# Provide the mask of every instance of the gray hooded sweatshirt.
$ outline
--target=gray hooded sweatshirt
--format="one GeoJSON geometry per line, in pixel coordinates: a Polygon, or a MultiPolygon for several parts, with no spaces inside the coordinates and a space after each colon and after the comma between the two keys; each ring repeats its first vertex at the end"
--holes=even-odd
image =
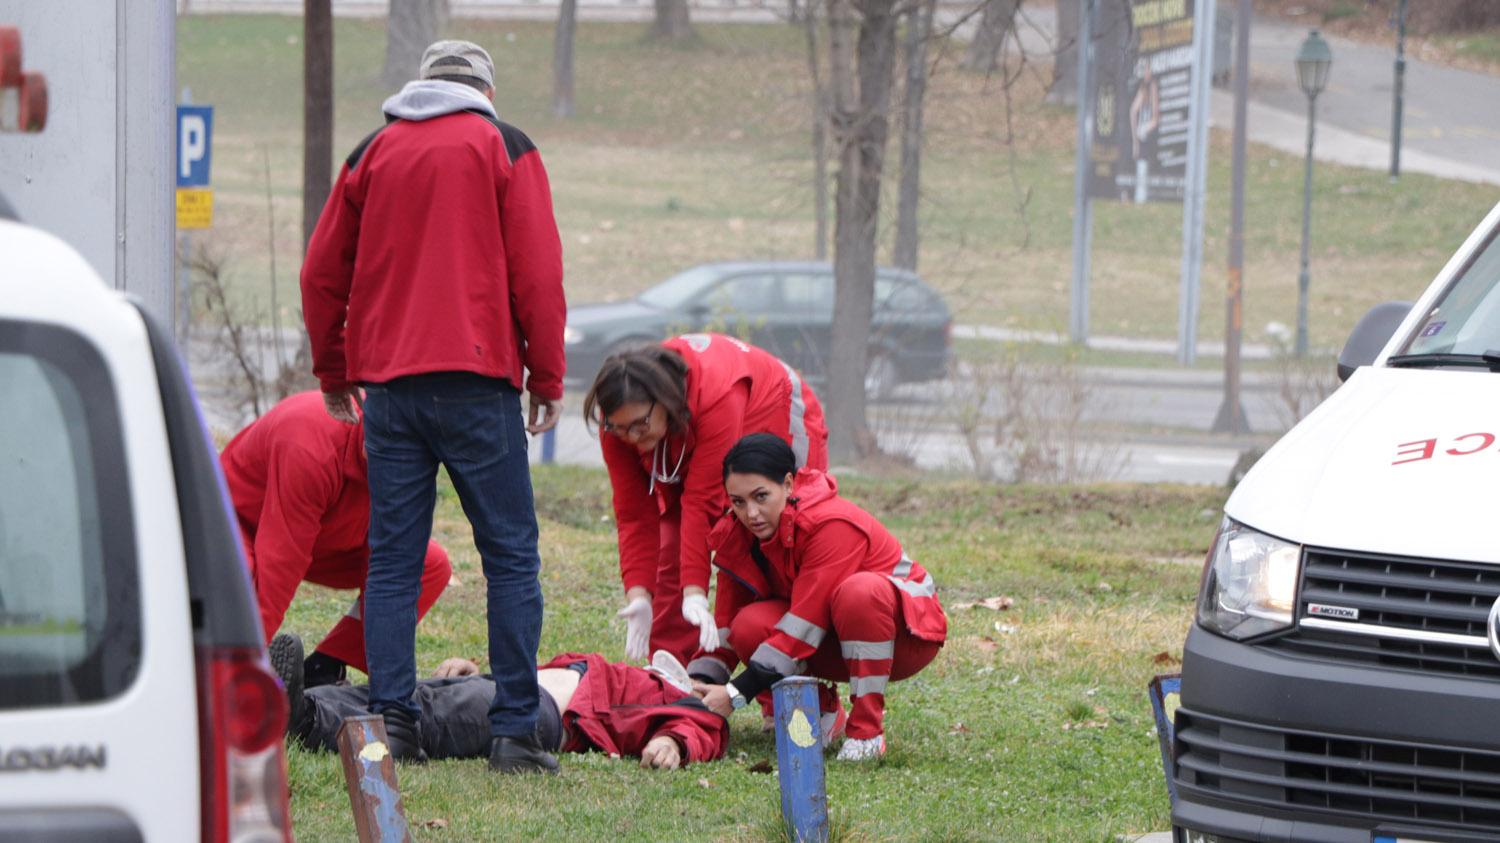
{"type": "Polygon", "coordinates": [[[420,121],[468,110],[480,111],[492,117],[497,117],[492,103],[479,91],[463,83],[440,80],[417,80],[406,83],[402,90],[386,99],[382,106],[383,112],[390,117],[413,121],[420,121]]]}

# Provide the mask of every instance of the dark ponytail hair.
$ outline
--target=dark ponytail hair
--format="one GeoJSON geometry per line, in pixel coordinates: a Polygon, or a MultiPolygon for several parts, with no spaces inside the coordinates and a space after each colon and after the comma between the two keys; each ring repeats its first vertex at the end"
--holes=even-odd
{"type": "Polygon", "coordinates": [[[604,362],[584,400],[583,413],[586,423],[595,426],[628,402],[654,402],[665,410],[669,430],[679,434],[687,430],[690,420],[686,391],[687,364],[680,354],[657,344],[629,348],[611,355],[604,362]]]}
{"type": "Polygon", "coordinates": [[[778,436],[768,433],[753,433],[743,437],[726,453],[723,463],[723,480],[732,473],[753,474],[762,476],[778,484],[784,481],[788,474],[795,475],[797,467],[794,453],[789,445],[778,436]]]}

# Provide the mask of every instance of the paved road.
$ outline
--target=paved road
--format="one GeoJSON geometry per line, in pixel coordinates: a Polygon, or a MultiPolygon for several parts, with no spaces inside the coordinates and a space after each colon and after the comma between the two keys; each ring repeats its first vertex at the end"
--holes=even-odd
{"type": "MultiPolygon", "coordinates": [[[[1086,437],[1078,444],[1097,468],[1085,479],[1206,484],[1223,484],[1243,451],[1262,444],[1285,428],[1288,416],[1272,379],[1255,375],[1247,380],[1242,400],[1255,437],[1227,437],[1208,434],[1222,398],[1219,375],[1197,371],[1090,368],[1084,371],[1088,399],[1083,415],[1086,421],[1101,424],[1116,432],[1086,437]]],[[[871,405],[871,425],[883,447],[890,453],[911,458],[921,469],[973,472],[973,458],[964,438],[950,422],[932,418],[951,410],[950,395],[969,384],[942,383],[902,387],[893,401],[871,405]]],[[[568,410],[555,441],[555,459],[562,464],[602,465],[597,440],[577,415],[581,399],[575,392],[567,397],[568,410]]],[[[998,476],[1008,476],[1009,469],[987,438],[982,447],[998,476]]],[[[985,403],[984,416],[995,419],[1005,412],[1004,401],[997,396],[985,403]]],[[[1048,393],[1032,399],[1058,407],[1056,385],[1048,393]]],[[[531,452],[533,463],[542,460],[542,443],[534,442],[531,452]]]]}

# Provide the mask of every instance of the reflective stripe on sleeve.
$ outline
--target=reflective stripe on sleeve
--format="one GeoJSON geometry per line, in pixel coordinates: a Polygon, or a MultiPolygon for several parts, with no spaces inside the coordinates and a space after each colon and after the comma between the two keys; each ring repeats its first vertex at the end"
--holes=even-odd
{"type": "Polygon", "coordinates": [[[844,659],[854,659],[877,660],[892,659],[894,655],[894,640],[880,642],[858,641],[841,641],[841,651],[844,659]]]}
{"type": "Polygon", "coordinates": [[[773,670],[783,676],[790,676],[798,674],[800,670],[798,662],[769,643],[762,643],[752,654],[751,660],[773,670]]]}
{"type": "Polygon", "coordinates": [[[902,556],[892,572],[891,576],[898,578],[906,578],[910,574],[914,561],[903,551],[902,556]]]}
{"type": "Polygon", "coordinates": [[[826,630],[790,612],[786,612],[776,625],[776,629],[814,648],[818,647],[826,634],[826,630]]]}
{"type": "Polygon", "coordinates": [[[732,649],[730,642],[730,629],[725,627],[721,627],[716,630],[720,641],[720,649],[732,649]]]}
{"type": "Polygon", "coordinates": [[[861,676],[851,677],[849,684],[851,697],[856,697],[868,694],[883,694],[889,681],[888,675],[881,675],[877,676],[861,676]]]}
{"type": "Polygon", "coordinates": [[[791,384],[789,427],[792,448],[798,468],[805,467],[809,451],[809,441],[805,421],[805,403],[802,392],[802,382],[794,369],[783,361],[779,361],[785,369],[791,384]]]}

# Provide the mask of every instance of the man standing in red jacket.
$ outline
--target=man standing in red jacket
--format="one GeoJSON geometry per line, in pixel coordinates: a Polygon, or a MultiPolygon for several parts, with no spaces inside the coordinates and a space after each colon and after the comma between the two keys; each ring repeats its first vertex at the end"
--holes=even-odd
{"type": "Polygon", "coordinates": [[[494,63],[481,47],[466,41],[438,41],[423,54],[419,76],[382,105],[388,123],[361,142],[343,166],[310,241],[301,279],[304,312],[324,401],[331,416],[351,422],[362,385],[371,504],[365,635],[370,677],[369,709],[384,716],[392,754],[404,759],[423,759],[415,670],[415,631],[423,549],[431,534],[438,464],[444,465],[472,526],[486,578],[490,669],[496,688],[489,712],[491,768],[500,772],[557,771],[556,759],[533,739],[539,698],[535,667],[542,616],[536,524],[525,437],[554,427],[562,396],[564,304],[560,245],[545,168],[531,139],[494,115],[494,63]],[[530,391],[529,424],[523,424],[519,390],[530,391]]]}
{"type": "MultiPolygon", "coordinates": [[[[367,538],[370,510],[362,423],[350,425],[329,418],[319,392],[305,392],[287,398],[235,436],[219,456],[241,532],[266,642],[273,641],[299,585],[304,581],[338,589],[358,589],[361,593],[350,612],[337,623],[305,662],[304,685],[314,687],[343,680],[347,665],[368,673],[364,637],[364,589],[369,552],[367,538]]],[[[424,557],[418,611],[419,618],[435,603],[452,578],[448,555],[436,541],[429,541],[424,557]]]]}

